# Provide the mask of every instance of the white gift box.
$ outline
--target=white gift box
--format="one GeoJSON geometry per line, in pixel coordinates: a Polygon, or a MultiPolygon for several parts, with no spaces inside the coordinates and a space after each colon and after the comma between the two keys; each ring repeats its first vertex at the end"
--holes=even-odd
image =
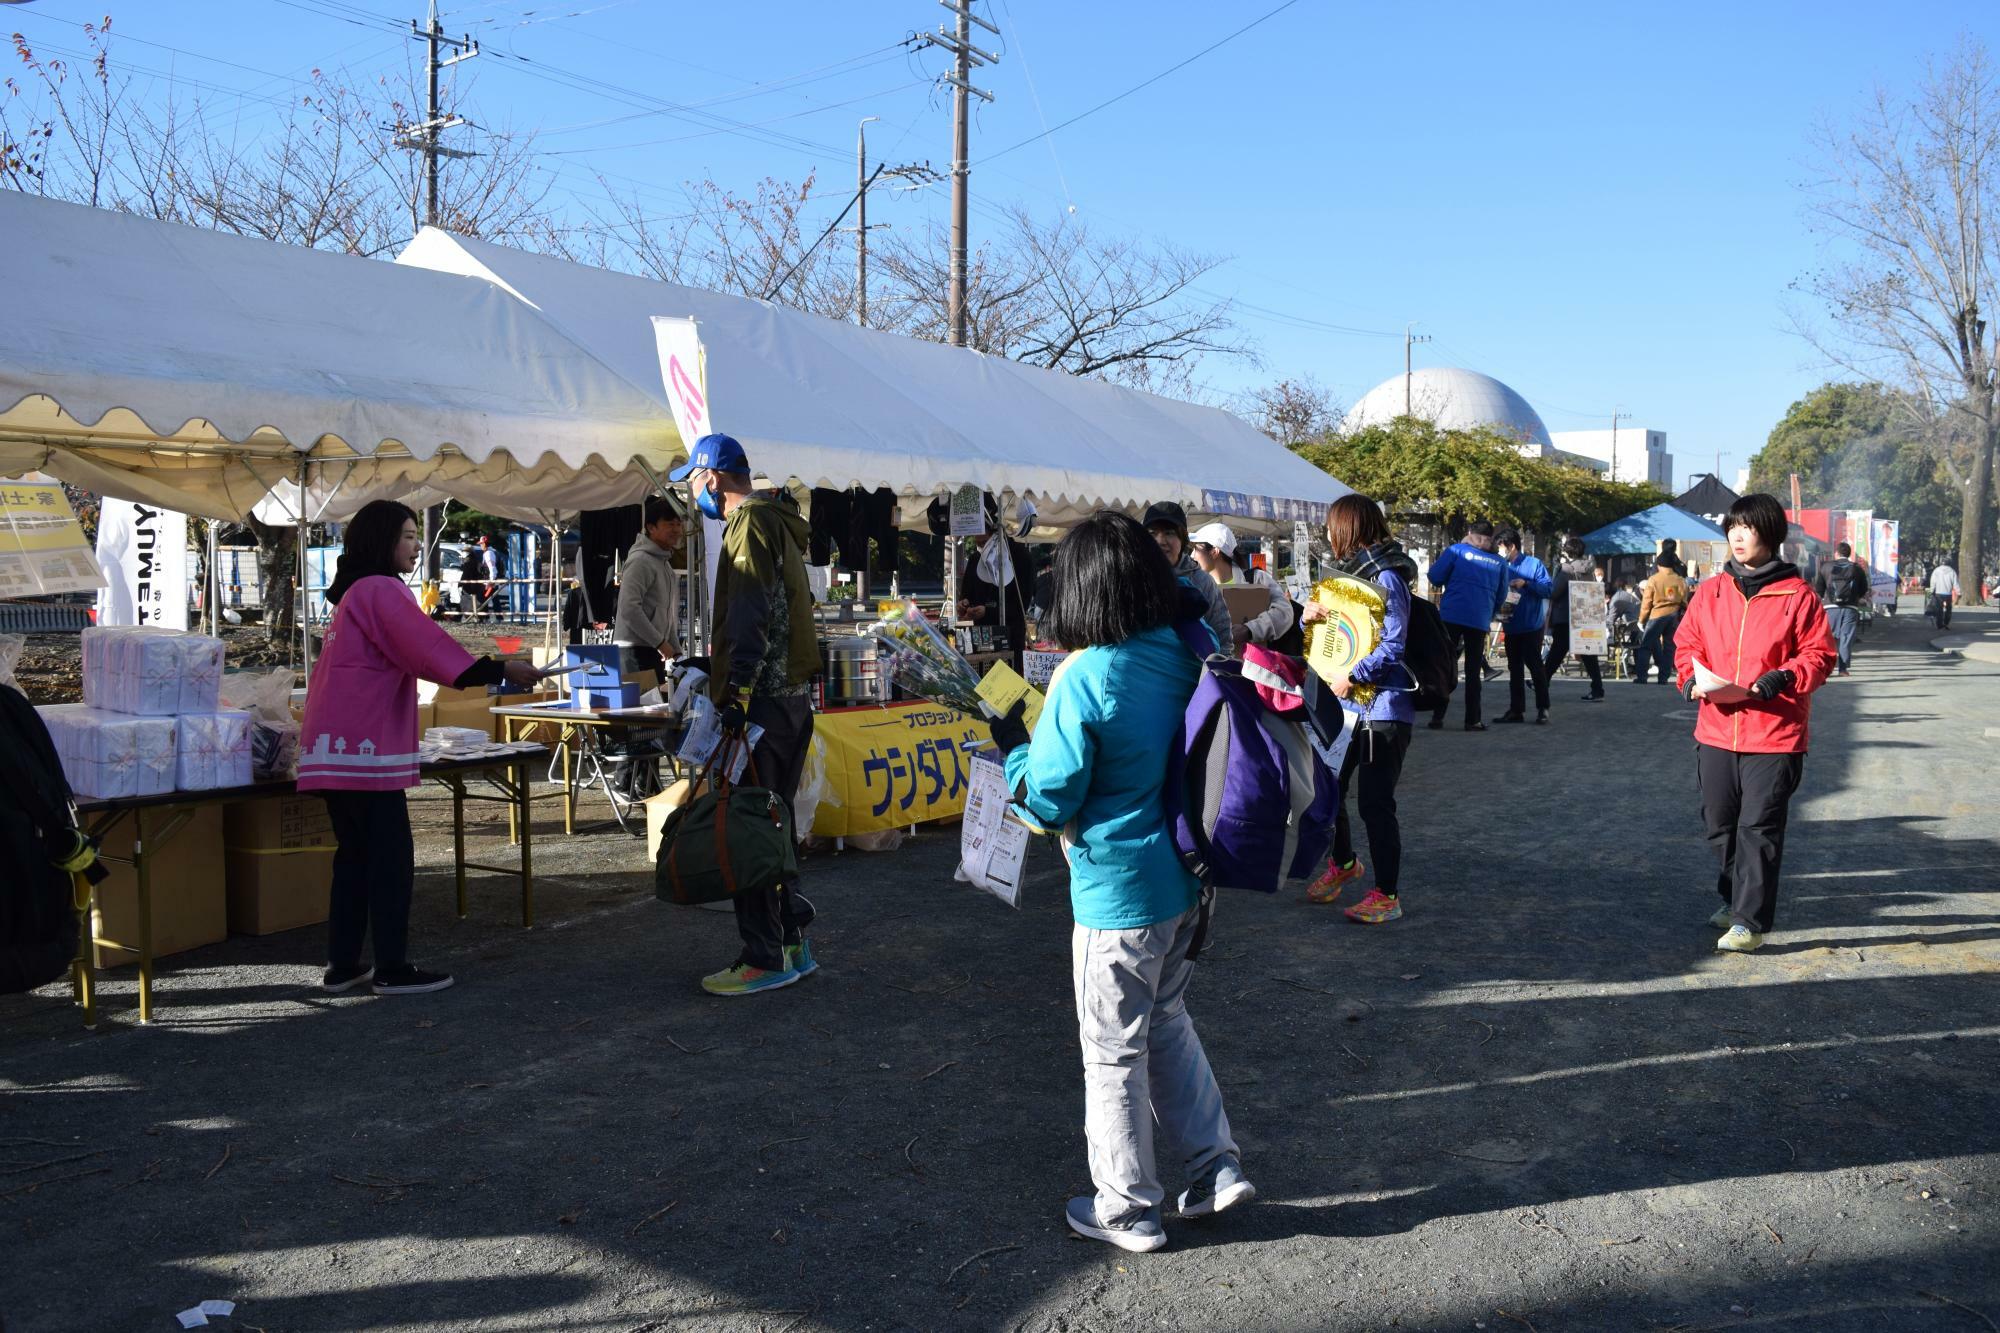
{"type": "Polygon", "coordinates": [[[81,704],[44,706],[38,710],[51,734],[73,792],[79,796],[104,799],[156,795],[174,791],[178,758],[176,718],[129,715],[81,704]]]}
{"type": "Polygon", "coordinates": [[[224,649],[220,639],[171,631],[130,627],[92,627],[82,632],[84,700],[88,705],[113,711],[148,716],[168,716],[178,713],[214,713],[220,706],[219,695],[224,649]]]}
{"type": "Polygon", "coordinates": [[[176,789],[186,791],[200,791],[248,785],[253,780],[252,763],[253,720],[248,713],[229,711],[186,713],[177,716],[177,746],[176,789]]]}

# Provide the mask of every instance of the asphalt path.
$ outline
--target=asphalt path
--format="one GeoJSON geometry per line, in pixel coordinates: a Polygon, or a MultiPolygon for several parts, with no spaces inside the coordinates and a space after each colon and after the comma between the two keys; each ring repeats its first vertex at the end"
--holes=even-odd
{"type": "MultiPolygon", "coordinates": [[[[1820,693],[1774,936],[1751,958],[1713,953],[1713,867],[1699,833],[1689,707],[1664,686],[1611,683],[1609,701],[1585,706],[1581,679],[1558,680],[1553,725],[1418,733],[1403,787],[1406,919],[1366,929],[1293,896],[1227,895],[1190,1001],[1261,1199],[1220,1219],[1169,1225],[1169,1248],[1139,1257],[1065,1235],[1062,1202],[1088,1189],[1061,863],[1037,846],[1020,912],[952,882],[956,830],[928,830],[898,850],[809,859],[822,972],[787,991],[737,1001],[706,998],[695,980],[734,956],[731,918],[654,902],[640,847],[617,833],[538,839],[541,926],[520,931],[509,885],[480,878],[467,921],[452,914],[445,802],[421,797],[416,959],[459,974],[455,990],[405,1000],[317,995],[318,931],[230,941],[167,961],[154,1025],[132,1023],[129,974],[112,974],[100,1031],[85,1034],[60,988],[0,999],[0,1313],[6,1331],[173,1329],[173,1313],[211,1297],[238,1303],[215,1327],[246,1329],[1532,1329],[1966,1330],[2000,1321],[2000,1005],[2000,665],[1936,650],[1912,600],[1863,638],[1855,674],[1820,693]]],[[[505,828],[488,820],[473,859],[500,857],[505,828]]],[[[1968,609],[1953,630],[1990,634],[1993,616],[1968,609]]]]}

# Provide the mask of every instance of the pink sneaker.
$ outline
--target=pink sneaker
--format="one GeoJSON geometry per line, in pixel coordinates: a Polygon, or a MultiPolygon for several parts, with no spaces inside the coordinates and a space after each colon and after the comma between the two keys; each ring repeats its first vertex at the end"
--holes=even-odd
{"type": "Polygon", "coordinates": [[[1340,897],[1346,884],[1361,877],[1364,867],[1358,858],[1351,859],[1345,866],[1338,865],[1330,858],[1318,877],[1311,882],[1307,890],[1307,901],[1317,904],[1333,904],[1340,897]]]}
{"type": "Polygon", "coordinates": [[[1399,897],[1386,894],[1378,889],[1373,889],[1358,903],[1344,910],[1350,920],[1364,924],[1380,924],[1399,919],[1402,915],[1399,897]]]}

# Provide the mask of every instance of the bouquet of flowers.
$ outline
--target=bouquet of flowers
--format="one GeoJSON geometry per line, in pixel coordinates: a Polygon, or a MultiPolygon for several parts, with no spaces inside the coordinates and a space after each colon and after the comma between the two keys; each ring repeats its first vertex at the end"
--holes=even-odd
{"type": "Polygon", "coordinates": [[[882,619],[863,628],[862,636],[874,639],[880,646],[890,677],[899,687],[930,702],[954,708],[977,717],[985,714],[978,694],[979,676],[969,663],[934,626],[913,600],[881,603],[882,619]]]}

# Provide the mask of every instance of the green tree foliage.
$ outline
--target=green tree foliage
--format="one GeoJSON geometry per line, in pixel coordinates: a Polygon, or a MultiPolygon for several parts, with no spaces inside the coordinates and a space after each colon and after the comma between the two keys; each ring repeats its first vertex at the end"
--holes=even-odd
{"type": "Polygon", "coordinates": [[[476,510],[454,506],[448,509],[442,525],[442,535],[447,540],[473,541],[483,534],[499,542],[515,526],[511,521],[476,510]]]}
{"type": "Polygon", "coordinates": [[[1428,420],[1408,416],[1293,448],[1300,456],[1399,515],[1422,514],[1455,538],[1476,518],[1507,522],[1545,534],[1588,532],[1616,519],[1663,502],[1671,497],[1649,484],[1612,482],[1589,470],[1524,455],[1513,437],[1489,426],[1470,430],[1442,429],[1428,420]]]}
{"type": "Polygon", "coordinates": [[[1767,491],[1790,505],[1790,475],[1799,475],[1801,501],[1806,508],[1873,509],[1879,517],[1901,522],[1901,547],[1908,554],[1937,554],[1949,551],[1959,536],[1961,498],[1940,465],[1936,450],[1920,439],[1909,424],[1919,418],[1893,389],[1870,383],[1831,382],[1818,387],[1789,408],[1749,467],[1752,490],[1767,491]]]}

